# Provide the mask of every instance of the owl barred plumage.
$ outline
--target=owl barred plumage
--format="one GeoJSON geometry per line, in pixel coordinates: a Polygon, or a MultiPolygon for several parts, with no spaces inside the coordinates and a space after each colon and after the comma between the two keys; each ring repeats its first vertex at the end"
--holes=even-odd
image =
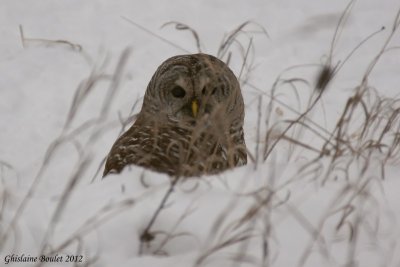
{"type": "Polygon", "coordinates": [[[239,84],[235,76],[225,63],[212,56],[204,54],[174,56],[160,65],[150,81],[145,94],[142,108],[133,126],[121,136],[115,142],[108,156],[103,176],[109,173],[119,173],[126,165],[135,164],[156,171],[178,176],[199,176],[205,174],[215,174],[227,169],[237,166],[245,165],[247,161],[246,147],[243,134],[244,106],[239,84]]]}

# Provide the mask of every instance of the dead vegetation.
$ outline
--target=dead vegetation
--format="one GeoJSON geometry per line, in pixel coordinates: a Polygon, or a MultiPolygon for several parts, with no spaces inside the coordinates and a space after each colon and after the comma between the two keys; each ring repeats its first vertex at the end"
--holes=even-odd
{"type": "MultiPolygon", "coordinates": [[[[262,34],[267,35],[266,30],[255,23],[246,22],[233,29],[222,41],[216,55],[229,64],[232,57],[240,57],[243,61],[240,76],[243,91],[253,87],[260,92],[257,105],[257,131],[254,151],[247,151],[251,160],[248,176],[256,176],[263,181],[262,186],[244,195],[237,194],[215,220],[207,237],[193,266],[205,266],[222,257],[228,260],[232,266],[275,266],[279,252],[286,249],[279,246],[278,226],[281,214],[293,218],[308,236],[296,266],[306,266],[315,253],[333,266],[357,266],[358,256],[363,249],[360,244],[365,238],[388,250],[382,252],[381,266],[396,266],[390,256],[396,244],[390,248],[378,244],[382,240],[380,224],[384,216],[377,202],[374,187],[380,187],[385,181],[385,167],[400,163],[400,99],[382,96],[369,82],[369,78],[384,54],[393,49],[392,39],[400,24],[400,12],[396,14],[390,33],[374,59],[366,69],[364,76],[345,103],[344,107],[331,129],[326,128],[313,121],[311,113],[317,109],[326,91],[335,86],[335,79],[339,77],[342,67],[361,45],[368,45],[368,40],[383,29],[368,36],[342,61],[332,57],[336,42],[345,28],[345,22],[351,11],[353,0],[346,8],[334,33],[326,63],[318,66],[318,74],[314,81],[307,80],[301,77],[277,78],[270,89],[259,88],[250,83],[248,76],[254,66],[255,49],[252,37],[254,32],[247,28],[254,25],[262,34]],[[333,198],[316,222],[312,220],[297,206],[290,185],[301,182],[308,184],[311,180],[317,187],[338,186],[333,198]],[[309,152],[307,159],[289,178],[279,181],[276,156],[282,147],[291,152],[299,149],[309,152]],[[290,85],[294,99],[299,99],[297,88],[299,83],[311,89],[307,106],[301,110],[286,104],[278,92],[284,86],[290,85]],[[336,242],[345,247],[345,253],[338,255],[331,250],[332,235],[337,238],[336,242]],[[244,199],[250,200],[250,204],[233,219],[230,215],[244,199]],[[295,117],[276,116],[277,108],[295,113],[295,117]],[[256,170],[268,165],[268,171],[262,178],[256,170]],[[309,144],[303,136],[311,136],[319,142],[309,144]],[[253,251],[256,243],[259,250],[253,251]]],[[[39,171],[31,187],[9,223],[4,223],[4,213],[8,206],[9,194],[6,189],[0,190],[0,252],[17,232],[16,225],[41,180],[43,174],[60,146],[70,143],[74,145],[79,156],[76,167],[69,175],[68,182],[56,208],[42,242],[40,253],[51,255],[61,251],[73,243],[81,241],[87,233],[106,220],[110,220],[115,212],[124,212],[137,203],[134,199],[105,207],[94,217],[90,219],[69,238],[57,246],[51,246],[51,237],[68,201],[71,194],[77,187],[92,159],[91,148],[105,127],[103,123],[109,111],[109,106],[119,86],[130,51],[126,50],[122,54],[114,73],[106,76],[101,69],[95,69],[91,75],[77,90],[62,132],[49,147],[39,171]],[[85,98],[93,94],[97,81],[107,79],[111,85],[102,107],[96,117],[77,127],[70,126],[85,98]],[[75,137],[86,131],[91,133],[87,143],[81,144],[76,142],[75,137]]],[[[138,254],[168,255],[168,242],[186,235],[195,237],[196,233],[179,231],[179,225],[196,211],[188,208],[176,221],[170,232],[155,228],[155,223],[166,207],[170,205],[169,199],[177,190],[180,179],[175,177],[166,189],[165,195],[141,234],[141,249],[138,254]]],[[[162,26],[174,25],[177,30],[189,31],[194,39],[198,52],[203,51],[200,34],[188,25],[178,22],[168,22],[162,26]]],[[[168,40],[125,17],[124,19],[161,40],[170,44],[168,40]]],[[[133,112],[121,120],[121,133],[134,116],[133,112]]],[[[47,42],[41,39],[26,39],[20,27],[23,44],[34,41],[47,42]]],[[[14,169],[8,163],[1,163],[1,169],[14,169]]],[[[62,41],[72,48],[80,50],[79,46],[62,41]]],[[[188,52],[176,44],[171,43],[181,52],[188,52]]],[[[196,181],[202,185],[208,181],[196,181]]],[[[51,44],[61,42],[51,40],[51,44]]],[[[10,172],[1,172],[2,176],[10,172]]],[[[294,156],[287,156],[291,161],[294,156]]]]}

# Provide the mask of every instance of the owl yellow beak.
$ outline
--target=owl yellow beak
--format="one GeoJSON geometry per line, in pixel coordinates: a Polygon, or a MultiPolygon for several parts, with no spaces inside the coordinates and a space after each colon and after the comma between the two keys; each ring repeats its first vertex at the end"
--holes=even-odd
{"type": "Polygon", "coordinates": [[[193,117],[195,117],[196,119],[198,112],[198,101],[195,99],[194,101],[193,99],[191,105],[193,117]]]}

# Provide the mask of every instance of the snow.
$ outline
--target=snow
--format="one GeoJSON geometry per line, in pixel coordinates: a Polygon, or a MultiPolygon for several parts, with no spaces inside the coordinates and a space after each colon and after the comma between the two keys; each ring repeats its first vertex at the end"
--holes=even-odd
{"type": "MultiPolygon", "coordinates": [[[[265,162],[261,159],[264,146],[275,140],[265,141],[266,132],[271,129],[276,138],[287,126],[287,120],[295,119],[308,108],[320,67],[328,61],[335,29],[349,1],[286,0],[276,1],[191,1],[123,0],[113,1],[43,0],[39,2],[3,0],[0,4],[0,115],[2,126],[0,133],[0,264],[7,266],[35,266],[35,263],[5,262],[8,255],[39,257],[53,252],[64,257],[62,263],[48,263],[43,266],[75,266],[65,261],[67,255],[83,255],[80,266],[400,266],[399,143],[394,142],[399,133],[399,119],[395,119],[389,132],[381,142],[392,146],[394,154],[386,159],[385,154],[390,147],[372,148],[359,153],[344,153],[332,164],[332,155],[321,157],[307,146],[319,151],[341,117],[348,99],[355,93],[371,63],[383,47],[392,30],[400,5],[390,0],[378,1],[368,0],[355,2],[332,50],[332,66],[340,65],[353,50],[371,34],[378,32],[359,47],[339,70],[305,120],[319,135],[299,125],[287,135],[298,143],[281,140],[265,162]],[[229,50],[232,54],[230,66],[239,77],[243,60],[239,42],[245,51],[252,41],[248,62],[254,63],[241,74],[242,90],[246,106],[245,137],[249,152],[259,160],[218,175],[191,179],[178,183],[151,227],[151,242],[142,242],[141,237],[170,186],[170,177],[134,166],[127,168],[120,174],[101,179],[102,161],[121,130],[121,121],[138,112],[147,84],[158,65],[170,56],[197,52],[196,43],[190,32],[176,30],[173,25],[161,26],[170,21],[181,22],[196,30],[199,35],[202,52],[216,55],[222,40],[244,22],[250,21],[229,50]],[[78,88],[89,91],[72,117],[71,107],[78,88]],[[112,75],[119,75],[119,84],[112,84],[112,75]],[[127,60],[121,63],[121,54],[127,60]],[[271,102],[273,93],[277,99],[271,102]]],[[[399,32],[395,31],[385,52],[368,76],[369,96],[364,98],[365,109],[376,112],[382,120],[362,135],[359,126],[364,124],[365,112],[357,107],[346,134],[355,151],[369,140],[377,140],[385,125],[386,120],[399,106],[399,32]]]]}

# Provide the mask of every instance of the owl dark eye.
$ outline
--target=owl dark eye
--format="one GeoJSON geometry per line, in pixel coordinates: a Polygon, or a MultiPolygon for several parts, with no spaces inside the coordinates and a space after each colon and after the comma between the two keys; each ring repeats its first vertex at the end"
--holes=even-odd
{"type": "Polygon", "coordinates": [[[217,87],[213,88],[213,89],[211,94],[214,95],[217,91],[217,87]]]}
{"type": "Polygon", "coordinates": [[[172,95],[177,98],[183,98],[186,94],[185,90],[183,88],[179,86],[175,86],[171,91],[172,95]]]}

